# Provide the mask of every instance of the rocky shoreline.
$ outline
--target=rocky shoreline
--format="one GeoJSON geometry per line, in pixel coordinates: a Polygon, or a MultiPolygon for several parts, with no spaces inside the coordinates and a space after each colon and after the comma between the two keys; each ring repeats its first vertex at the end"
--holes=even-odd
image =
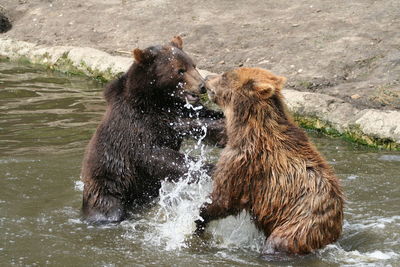
{"type": "MultiPolygon", "coordinates": [[[[323,94],[310,92],[302,92],[285,88],[283,92],[290,110],[295,114],[295,118],[303,127],[317,129],[328,134],[343,136],[353,141],[371,146],[393,150],[400,150],[400,111],[394,110],[360,109],[339,98],[323,94]]],[[[8,38],[0,38],[0,56],[15,61],[24,61],[35,64],[45,65],[51,69],[63,72],[86,75],[104,81],[111,79],[126,71],[132,62],[131,57],[114,56],[94,48],[67,46],[55,46],[49,47],[27,42],[19,41],[8,38]]],[[[204,75],[209,72],[205,70],[200,70],[204,75]]]]}

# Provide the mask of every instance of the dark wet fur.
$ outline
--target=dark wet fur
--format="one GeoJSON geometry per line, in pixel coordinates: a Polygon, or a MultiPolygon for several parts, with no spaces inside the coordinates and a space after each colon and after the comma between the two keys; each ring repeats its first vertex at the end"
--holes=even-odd
{"type": "MultiPolygon", "coordinates": [[[[141,62],[135,62],[126,74],[109,84],[104,91],[104,96],[107,102],[107,109],[103,118],[88,146],[85,156],[81,175],[84,183],[83,202],[82,209],[84,218],[90,223],[99,223],[118,222],[127,218],[128,214],[132,207],[142,205],[158,195],[162,180],[177,180],[183,177],[188,171],[184,155],[178,151],[185,136],[194,136],[203,134],[199,124],[193,119],[197,116],[191,111],[184,107],[185,102],[182,96],[185,92],[177,87],[178,82],[186,82],[166,60],[171,57],[169,53],[171,46],[160,46],[146,49],[139,55],[141,62]]],[[[223,120],[216,121],[224,116],[220,113],[204,108],[199,112],[203,122],[211,125],[210,133],[219,133],[224,127],[223,120]]],[[[193,64],[190,58],[179,49],[174,50],[180,55],[173,57],[173,60],[181,60],[180,64],[193,64]]],[[[215,142],[219,137],[208,135],[215,142]]],[[[212,164],[205,167],[211,172],[212,164]]]]}

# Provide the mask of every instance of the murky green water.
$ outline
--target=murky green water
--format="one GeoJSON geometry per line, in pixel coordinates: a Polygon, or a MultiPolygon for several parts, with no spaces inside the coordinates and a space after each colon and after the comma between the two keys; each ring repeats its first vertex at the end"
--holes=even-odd
{"type": "MultiPolygon", "coordinates": [[[[131,220],[118,225],[103,227],[91,227],[80,221],[81,187],[79,176],[83,151],[104,110],[104,103],[101,97],[102,86],[91,80],[80,77],[68,77],[35,67],[0,61],[0,266],[52,265],[71,266],[198,266],[202,265],[217,266],[355,266],[399,266],[400,254],[400,153],[374,150],[348,143],[342,140],[311,134],[319,149],[334,167],[343,184],[348,198],[345,215],[344,233],[339,242],[310,256],[283,263],[268,263],[259,258],[258,250],[262,241],[252,227],[249,219],[244,216],[238,219],[228,219],[212,226],[213,231],[221,234],[202,244],[196,239],[191,239],[193,208],[202,202],[196,199],[196,193],[205,195],[210,186],[206,183],[198,186],[164,184],[161,200],[156,200],[153,206],[131,220]]],[[[185,150],[193,148],[194,144],[188,143],[185,150]]]]}

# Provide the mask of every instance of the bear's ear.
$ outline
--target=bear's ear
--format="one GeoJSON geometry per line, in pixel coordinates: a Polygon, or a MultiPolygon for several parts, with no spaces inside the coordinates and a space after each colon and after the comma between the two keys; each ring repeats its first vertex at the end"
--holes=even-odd
{"type": "Polygon", "coordinates": [[[275,92],[275,88],[272,84],[268,83],[260,82],[255,82],[253,85],[253,87],[257,94],[259,98],[263,99],[267,99],[271,97],[275,92]]]}
{"type": "Polygon", "coordinates": [[[150,61],[151,61],[152,56],[150,52],[145,50],[142,50],[138,48],[137,48],[132,51],[132,54],[135,60],[140,64],[144,64],[149,62],[150,61]]]}
{"type": "Polygon", "coordinates": [[[183,41],[181,37],[180,36],[176,36],[171,40],[170,44],[173,46],[178,48],[182,50],[183,46],[183,41]]]}
{"type": "Polygon", "coordinates": [[[276,78],[276,86],[277,88],[282,89],[287,80],[285,77],[281,76],[276,76],[277,80],[276,78]]]}

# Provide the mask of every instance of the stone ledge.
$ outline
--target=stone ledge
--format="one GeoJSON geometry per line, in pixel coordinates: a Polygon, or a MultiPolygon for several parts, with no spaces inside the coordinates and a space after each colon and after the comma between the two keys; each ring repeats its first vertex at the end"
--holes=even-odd
{"type": "Polygon", "coordinates": [[[0,38],[0,55],[8,58],[12,60],[26,60],[31,63],[45,65],[60,71],[84,74],[102,80],[109,80],[120,74],[125,72],[133,62],[132,58],[117,56],[113,56],[97,49],[82,47],[61,46],[49,47],[41,46],[26,42],[0,38]]]}
{"type": "MultiPolygon", "coordinates": [[[[330,134],[341,135],[349,138],[354,141],[377,147],[400,150],[400,111],[384,111],[373,109],[360,110],[338,98],[316,93],[302,92],[286,89],[283,93],[290,110],[295,113],[295,117],[302,126],[320,130],[330,134]]],[[[114,56],[96,49],[65,46],[45,47],[26,42],[0,38],[0,56],[6,57],[12,60],[26,60],[32,63],[44,65],[59,71],[84,74],[105,81],[114,78],[127,70],[132,63],[132,59],[128,57],[114,56]]],[[[211,73],[205,70],[199,70],[203,76],[211,73]]]]}
{"type": "Polygon", "coordinates": [[[330,134],[345,136],[353,140],[367,145],[391,149],[400,150],[400,112],[392,110],[388,111],[384,111],[373,109],[368,109],[360,110],[338,98],[322,94],[305,92],[301,92],[293,90],[284,90],[283,92],[289,109],[296,114],[297,119],[303,126],[321,130],[330,134]]]}

